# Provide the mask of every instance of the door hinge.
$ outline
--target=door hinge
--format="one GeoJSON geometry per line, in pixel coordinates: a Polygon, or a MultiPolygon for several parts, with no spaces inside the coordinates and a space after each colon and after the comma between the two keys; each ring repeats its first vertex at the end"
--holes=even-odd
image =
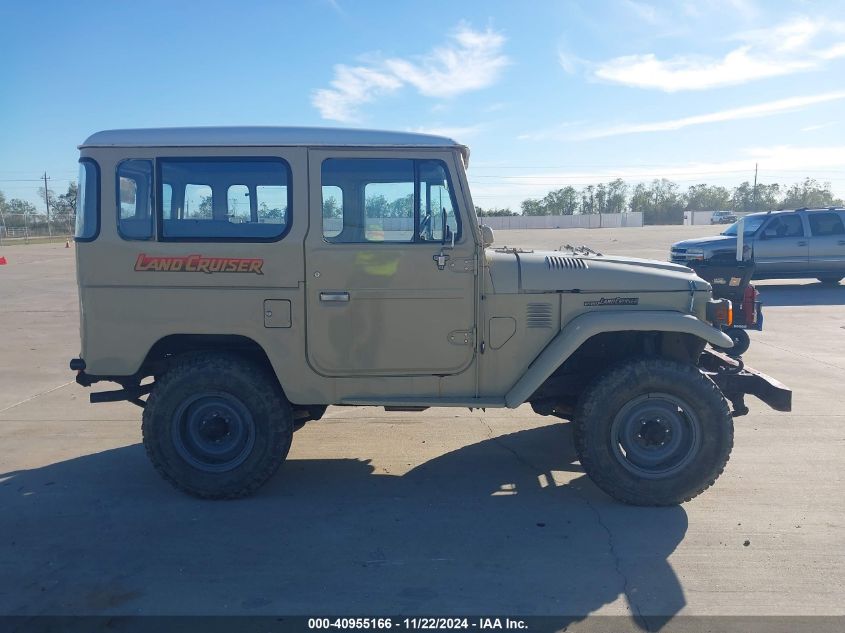
{"type": "Polygon", "coordinates": [[[449,267],[452,272],[461,273],[470,273],[477,274],[477,259],[473,258],[466,258],[462,259],[454,259],[448,262],[449,267]]]}
{"type": "Polygon", "coordinates": [[[457,330],[449,333],[448,338],[451,343],[457,345],[472,345],[474,341],[473,331],[468,330],[457,330]]]}

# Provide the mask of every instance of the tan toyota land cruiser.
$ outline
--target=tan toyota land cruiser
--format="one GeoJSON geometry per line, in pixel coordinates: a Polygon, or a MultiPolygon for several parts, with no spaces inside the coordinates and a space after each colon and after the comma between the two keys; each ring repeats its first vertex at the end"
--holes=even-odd
{"type": "Polygon", "coordinates": [[[515,408],[528,402],[537,413],[572,420],[580,463],[599,487],[623,502],[647,505],[677,504],[695,496],[712,484],[724,468],[733,444],[733,417],[747,412],[743,395],[752,393],[780,411],[791,409],[791,391],[712,348],[732,345],[717,326],[730,323],[731,303],[712,300],[710,286],[684,265],[597,254],[587,249],[540,251],[492,247],[492,230],[478,224],[466,179],[469,149],[446,137],[360,130],[287,128],[176,128],[98,132],[82,143],[76,241],[81,322],[81,356],[70,362],[81,386],[112,380],[121,389],[91,394],[91,402],[127,400],[143,408],[143,440],[156,469],[175,486],[199,497],[230,498],[251,494],[274,474],[288,453],[294,431],[309,420],[319,420],[328,405],[375,405],[414,412],[430,407],[515,408]]]}

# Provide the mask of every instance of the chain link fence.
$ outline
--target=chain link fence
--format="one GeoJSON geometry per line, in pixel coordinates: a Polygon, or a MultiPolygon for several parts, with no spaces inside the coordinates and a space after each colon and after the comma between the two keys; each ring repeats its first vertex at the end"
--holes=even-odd
{"type": "Polygon", "coordinates": [[[51,218],[48,222],[46,215],[42,214],[26,214],[4,213],[0,219],[0,243],[7,241],[12,242],[27,242],[33,239],[55,238],[68,239],[74,234],[74,218],[68,217],[51,218]]]}

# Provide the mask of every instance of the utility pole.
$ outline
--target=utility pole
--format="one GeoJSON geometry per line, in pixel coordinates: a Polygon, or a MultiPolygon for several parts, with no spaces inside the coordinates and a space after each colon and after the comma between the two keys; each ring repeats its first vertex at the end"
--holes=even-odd
{"type": "Polygon", "coordinates": [[[44,183],[44,189],[45,201],[47,212],[47,219],[48,235],[51,239],[52,235],[50,220],[50,208],[48,188],[47,180],[48,182],[48,177],[45,170],[43,175],[44,183]]]}
{"type": "Polygon", "coordinates": [[[755,169],[754,184],[752,200],[752,211],[757,212],[757,183],[758,169],[758,165],[759,164],[755,163],[755,169]]]}

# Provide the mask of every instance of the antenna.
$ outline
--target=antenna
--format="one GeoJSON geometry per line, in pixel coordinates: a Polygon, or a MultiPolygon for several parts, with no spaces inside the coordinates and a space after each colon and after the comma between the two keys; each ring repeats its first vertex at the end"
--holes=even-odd
{"type": "Polygon", "coordinates": [[[759,164],[755,163],[755,167],[754,184],[752,198],[752,211],[757,211],[757,185],[758,169],[758,165],[759,164]]]}

